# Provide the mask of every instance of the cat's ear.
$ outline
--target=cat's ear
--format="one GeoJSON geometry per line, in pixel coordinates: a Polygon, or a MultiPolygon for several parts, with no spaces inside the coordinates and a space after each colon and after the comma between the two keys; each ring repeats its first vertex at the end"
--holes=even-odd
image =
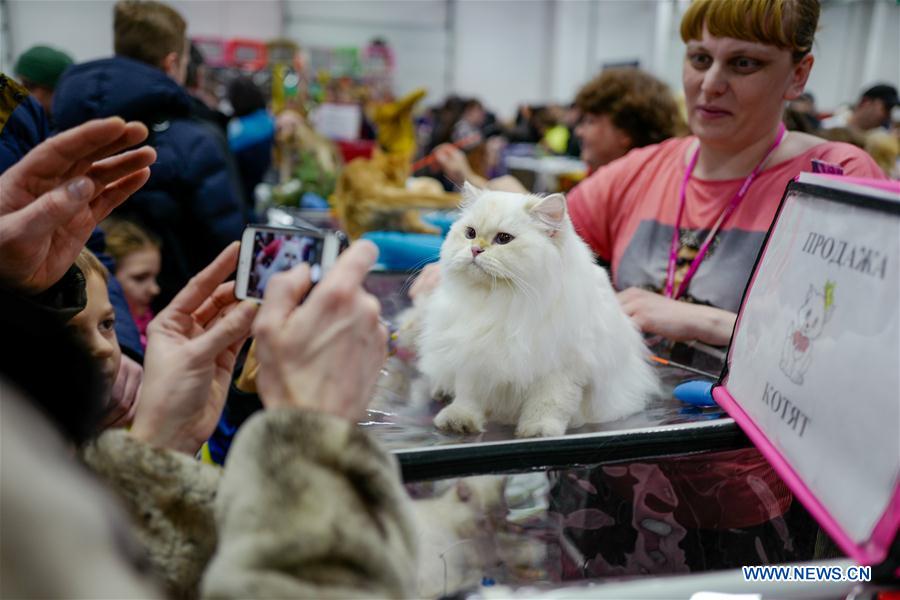
{"type": "Polygon", "coordinates": [[[462,200],[460,208],[465,209],[469,207],[479,198],[483,191],[467,181],[465,181],[461,190],[462,200]]]}
{"type": "Polygon", "coordinates": [[[555,230],[560,229],[566,216],[566,201],[563,194],[556,193],[538,199],[529,207],[529,213],[536,219],[555,230]]]}

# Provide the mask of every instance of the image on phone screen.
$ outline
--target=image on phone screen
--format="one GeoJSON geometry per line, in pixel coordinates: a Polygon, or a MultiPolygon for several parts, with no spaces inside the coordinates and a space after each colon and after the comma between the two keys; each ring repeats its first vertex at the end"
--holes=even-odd
{"type": "Polygon", "coordinates": [[[310,265],[312,282],[317,282],[321,275],[321,264],[325,241],[322,237],[258,230],[254,234],[251,268],[248,276],[247,297],[263,299],[265,288],[272,275],[288,270],[303,261],[310,265]]]}

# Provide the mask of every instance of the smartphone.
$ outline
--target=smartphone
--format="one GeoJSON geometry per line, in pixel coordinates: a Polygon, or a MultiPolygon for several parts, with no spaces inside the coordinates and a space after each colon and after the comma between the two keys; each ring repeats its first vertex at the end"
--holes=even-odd
{"type": "Polygon", "coordinates": [[[346,245],[343,236],[338,233],[308,229],[285,228],[262,226],[249,226],[243,232],[241,242],[235,290],[235,296],[239,299],[254,299],[262,302],[267,284],[272,275],[288,270],[303,261],[309,264],[313,283],[317,282],[334,263],[339,253],[346,245]]]}

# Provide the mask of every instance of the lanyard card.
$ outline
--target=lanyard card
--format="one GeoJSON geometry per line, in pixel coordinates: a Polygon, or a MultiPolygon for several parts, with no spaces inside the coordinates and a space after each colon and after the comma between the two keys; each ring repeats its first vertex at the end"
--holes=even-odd
{"type": "Polygon", "coordinates": [[[900,526],[900,183],[848,181],[836,177],[802,174],[787,190],[742,299],[724,374],[713,393],[716,400],[739,424],[805,506],[842,550],[861,564],[876,565],[886,562],[900,526]]]}

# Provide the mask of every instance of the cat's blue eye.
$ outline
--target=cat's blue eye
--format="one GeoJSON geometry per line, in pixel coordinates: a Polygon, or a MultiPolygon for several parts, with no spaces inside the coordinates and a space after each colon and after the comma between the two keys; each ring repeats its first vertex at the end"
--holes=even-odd
{"type": "Polygon", "coordinates": [[[496,234],[494,238],[494,243],[502,245],[507,244],[513,240],[514,236],[507,233],[501,232],[496,234]]]}
{"type": "Polygon", "coordinates": [[[475,230],[471,227],[466,227],[465,230],[465,235],[467,239],[473,239],[477,236],[475,230]]]}

